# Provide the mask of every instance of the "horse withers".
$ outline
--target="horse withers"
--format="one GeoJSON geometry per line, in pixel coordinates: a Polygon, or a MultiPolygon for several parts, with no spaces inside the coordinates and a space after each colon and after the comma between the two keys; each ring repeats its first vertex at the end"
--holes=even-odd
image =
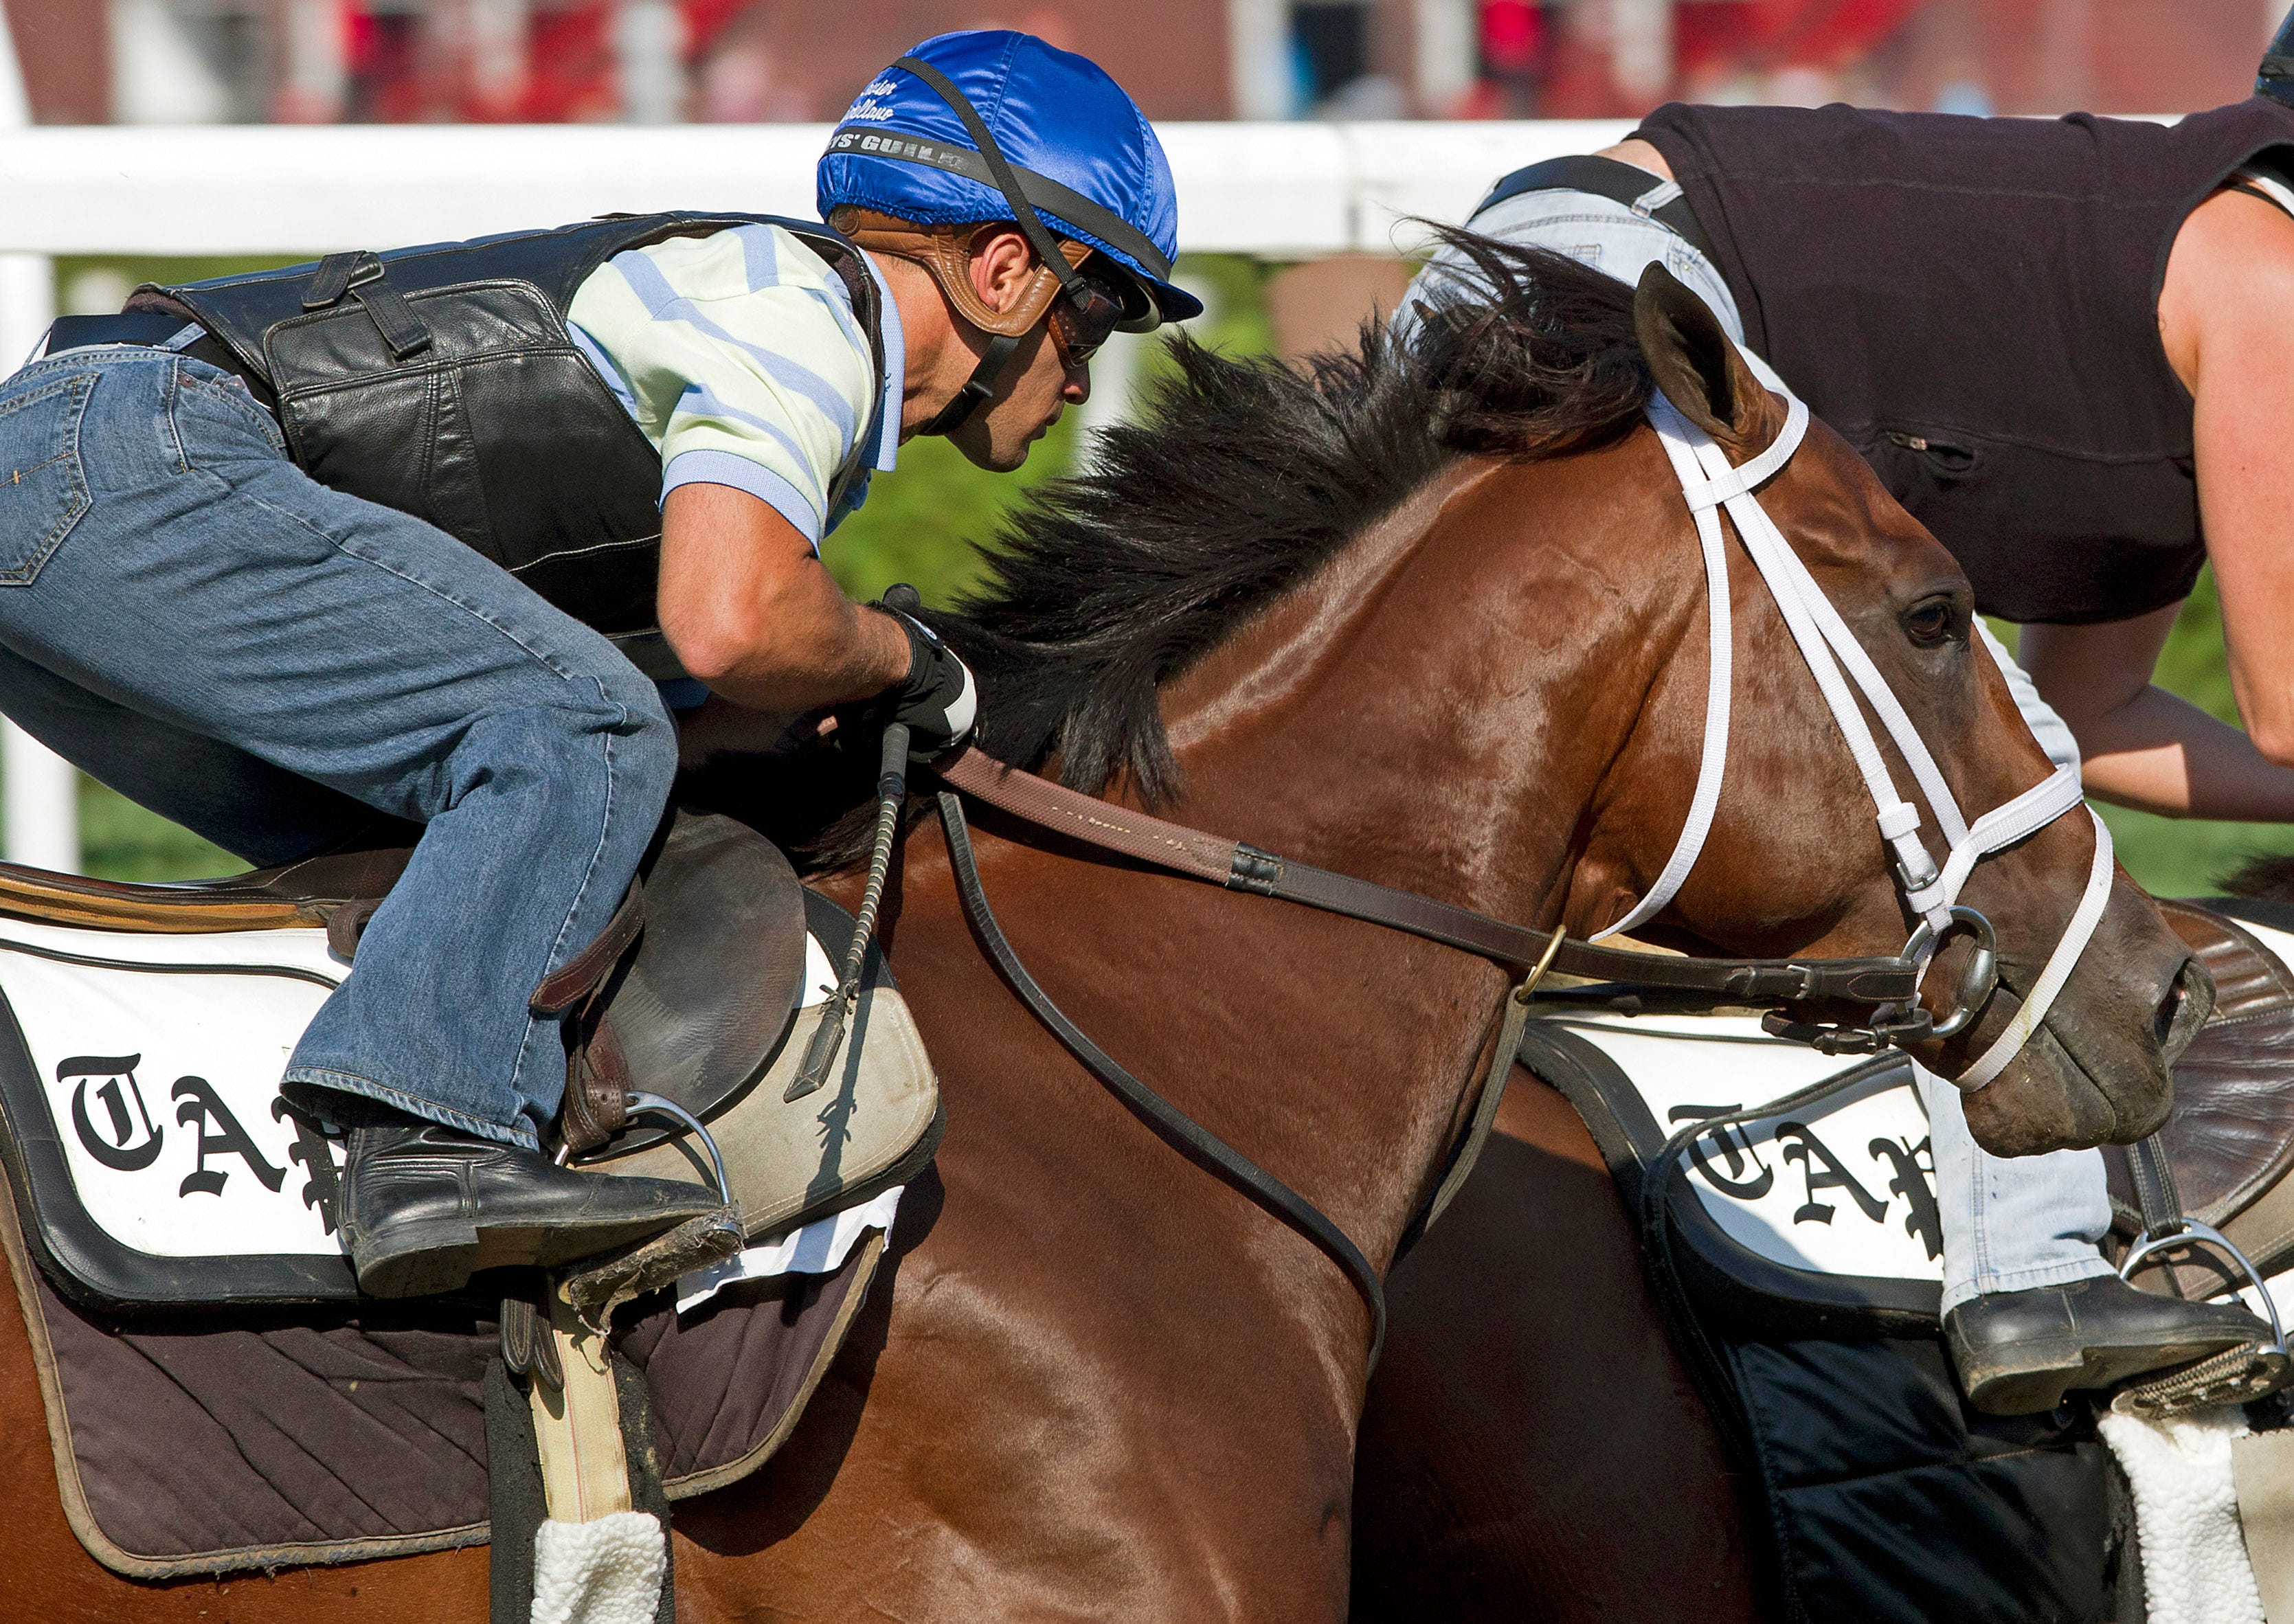
{"type": "MultiPolygon", "coordinates": [[[[1643,416],[1651,380],[1740,459],[1766,443],[1778,409],[1688,310],[1655,294],[1645,359],[1629,292],[1565,260],[1512,255],[1487,310],[1405,348],[1377,337],[1306,377],[1181,345],[1155,420],[1108,435],[1094,467],[1022,514],[972,620],[948,627],[981,673],[993,752],[1282,854],[1530,922],[1590,930],[1649,883],[1672,846],[1696,775],[1706,654],[1697,542],[1679,485],[1643,416]]],[[[884,937],[937,1060],[950,1124],[934,1176],[910,1186],[878,1294],[782,1455],[757,1478],[679,1506],[675,1548],[679,1608],[693,1617],[1338,1619],[1346,1612],[1353,1450],[1367,1370],[1363,1305],[1322,1254],[1149,1133],[1028,1014],[980,956],[938,835],[917,827],[886,899],[884,937]]],[[[1094,1039],[1331,1216],[1382,1268],[1439,1176],[1489,1067],[1507,974],[1485,961],[1376,927],[1094,860],[1020,824],[981,817],[980,869],[1005,929],[1045,987],[1094,1039]]],[[[1727,955],[1895,954],[1909,926],[1846,747],[1750,571],[1733,573],[1741,727],[1707,853],[1653,935],[1727,955]]],[[[1997,805],[2048,770],[1969,633],[1966,582],[1834,438],[1818,430],[1762,496],[1891,681],[1968,806],[1997,805]]],[[[1989,1142],[2030,1148],[2143,1133],[2160,1112],[2188,954],[2123,884],[2038,1039],[1979,1097],[1989,1142]]],[[[53,1619],[191,1620],[215,1603],[212,1585],[142,1588],[104,1574],[73,1545],[31,1444],[42,1429],[24,1344],[0,1351],[0,1406],[22,1457],[0,1495],[20,1558],[0,1574],[0,1604],[53,1619]]],[[[2067,819],[1979,868],[1967,897],[1997,924],[2005,985],[1979,1025],[1928,1057],[1948,1076],[2003,1026],[2078,901],[2094,838],[2067,819]]],[[[486,1563],[475,1551],[230,1584],[231,1617],[482,1618],[486,1563]]],[[[1593,1291],[1638,1290],[1631,1269],[1615,1264],[1593,1291]]],[[[1956,981],[1956,943],[1931,982],[1956,981]]]]}

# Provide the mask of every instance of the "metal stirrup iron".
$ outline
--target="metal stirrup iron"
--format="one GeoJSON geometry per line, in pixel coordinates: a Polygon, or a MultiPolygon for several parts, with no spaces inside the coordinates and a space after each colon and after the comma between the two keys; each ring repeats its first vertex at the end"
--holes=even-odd
{"type": "Polygon", "coordinates": [[[2113,1409],[2137,1415],[2168,1415],[2248,1401],[2281,1386],[2290,1356],[2277,1306],[2262,1275],[2241,1249],[2216,1228],[2184,1214],[2163,1144],[2156,1133],[2127,1148],[2144,1224],[2144,1234],[2129,1250],[2118,1272],[2126,1280],[2152,1255],[2175,1247],[2209,1246],[2223,1255],[2259,1296],[2271,1329],[2270,1341],[2243,1344],[2187,1365],[2126,1384],[2112,1401],[2113,1409]]]}

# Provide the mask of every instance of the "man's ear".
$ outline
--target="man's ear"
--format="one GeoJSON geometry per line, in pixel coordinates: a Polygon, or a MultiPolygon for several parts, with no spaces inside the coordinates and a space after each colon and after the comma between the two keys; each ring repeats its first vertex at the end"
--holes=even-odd
{"type": "Polygon", "coordinates": [[[1769,395],[1705,303],[1657,262],[1652,262],[1641,274],[1635,294],[1634,318],[1637,337],[1658,391],[1686,418],[1723,444],[1744,444],[1761,421],[1769,395]]]}
{"type": "Polygon", "coordinates": [[[969,244],[969,269],[973,288],[988,309],[1002,313],[1026,292],[1034,265],[1034,253],[1024,236],[1012,227],[989,224],[977,229],[969,244]]]}

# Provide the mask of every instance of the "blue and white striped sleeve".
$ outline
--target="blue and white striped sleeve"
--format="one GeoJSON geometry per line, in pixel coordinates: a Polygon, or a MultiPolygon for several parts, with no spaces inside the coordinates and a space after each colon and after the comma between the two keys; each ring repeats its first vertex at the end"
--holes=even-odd
{"type": "Polygon", "coordinates": [[[617,256],[582,282],[569,313],[575,329],[663,459],[663,494],[681,484],[709,482],[742,490],[775,508],[817,548],[828,519],[828,499],[836,472],[870,423],[880,387],[870,347],[838,275],[797,238],[780,227],[748,223],[703,238],[678,238],[617,256]]]}

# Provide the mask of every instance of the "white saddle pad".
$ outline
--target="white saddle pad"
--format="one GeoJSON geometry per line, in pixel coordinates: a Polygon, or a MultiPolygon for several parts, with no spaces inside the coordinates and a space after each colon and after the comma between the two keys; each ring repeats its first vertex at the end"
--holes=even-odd
{"type": "MultiPolygon", "coordinates": [[[[89,1216],[114,1241],[148,1255],[180,1259],[254,1254],[340,1256],[342,1249],[305,1194],[309,1173],[294,1157],[297,1133],[277,1093],[288,1057],[307,1023],[346,969],[329,955],[323,930],[311,929],[207,935],[142,936],[0,920],[0,985],[45,1099],[71,1182],[89,1216]]],[[[15,1123],[19,1135],[41,1125],[15,1123]]]]}
{"type": "MultiPolygon", "coordinates": [[[[1908,1060],[1905,1067],[1849,1089],[1805,1110],[1717,1130],[1694,1141],[1680,1160],[1702,1207],[1728,1238],[1769,1263],[1808,1272],[1941,1284],[1941,1236],[1937,1218],[1927,1115],[1908,1060]]],[[[1621,1016],[1556,1017],[1549,1023],[1594,1045],[1623,1074],[1659,1140],[1689,1123],[1783,1097],[1861,1064],[1866,1057],[1832,1057],[1763,1033],[1753,1017],[1621,1016]]]]}
{"type": "MultiPolygon", "coordinates": [[[[129,1302],[331,1296],[350,1292],[344,1248],[321,1210],[305,1157],[325,1150],[338,1166],[340,1147],[291,1111],[278,1092],[286,1064],[305,1027],[348,968],[332,957],[320,929],[149,937],[0,918],[0,1099],[18,1159],[12,1170],[50,1258],[100,1296],[129,1302]],[[191,1259],[226,1272],[181,1294],[167,1265],[191,1259]]],[[[896,990],[871,980],[847,1051],[843,1094],[860,1085],[875,1137],[847,1155],[883,1160],[915,1142],[937,1105],[929,1065],[896,990]],[[855,1083],[873,1009],[880,1032],[865,1086],[855,1083]]],[[[735,1189],[761,1224],[797,1217],[804,1190],[775,1205],[735,1167],[735,1189]]],[[[835,978],[821,942],[809,933],[801,1009],[820,1006],[835,978]]],[[[666,1147],[634,1158],[664,1176],[694,1176],[676,1149],[666,1147]]]]}

